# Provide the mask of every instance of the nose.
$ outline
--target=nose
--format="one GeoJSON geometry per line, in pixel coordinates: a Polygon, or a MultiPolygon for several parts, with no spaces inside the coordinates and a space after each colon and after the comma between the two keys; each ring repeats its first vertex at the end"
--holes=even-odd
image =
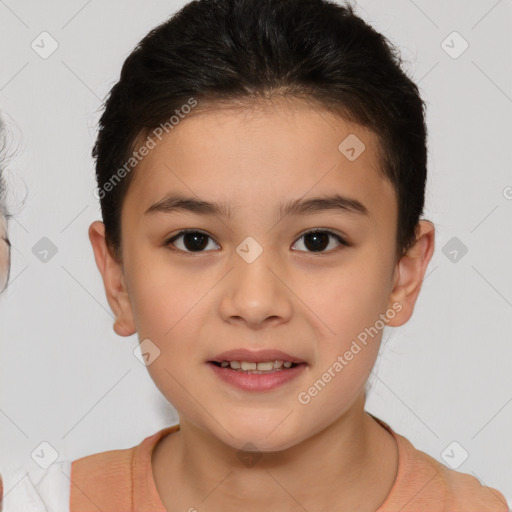
{"type": "Polygon", "coordinates": [[[227,278],[223,286],[220,307],[220,313],[225,321],[233,323],[244,323],[252,329],[260,329],[271,323],[277,324],[288,322],[292,313],[292,306],[291,297],[294,295],[286,283],[287,279],[283,268],[272,258],[271,251],[264,251],[252,262],[236,255],[234,259],[234,267],[227,278]]]}

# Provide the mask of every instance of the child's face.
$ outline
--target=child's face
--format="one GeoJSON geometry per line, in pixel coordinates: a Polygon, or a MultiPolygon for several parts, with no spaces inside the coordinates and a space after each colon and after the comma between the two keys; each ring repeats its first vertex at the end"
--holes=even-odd
{"type": "Polygon", "coordinates": [[[140,341],[149,339],[161,352],[147,368],[159,389],[180,414],[180,421],[189,420],[237,449],[252,441],[261,451],[285,449],[321,431],[364,402],[364,387],[379,351],[384,314],[389,326],[404,323],[412,312],[414,300],[399,288],[395,276],[396,197],[392,185],[378,174],[377,139],[372,133],[298,101],[291,105],[282,103],[265,110],[209,112],[186,118],[140,163],[125,199],[122,213],[123,267],[108,259],[108,299],[117,316],[116,333],[127,336],[137,331],[140,341]],[[219,377],[209,362],[222,352],[240,348],[255,351],[263,349],[278,349],[306,362],[294,378],[268,391],[251,391],[234,386],[219,377]],[[362,203],[369,213],[336,209],[280,216],[278,205],[292,201],[304,201],[336,194],[362,203]],[[230,206],[231,218],[182,210],[146,212],[150,207],[172,194],[230,206]],[[354,133],[367,148],[352,162],[337,147],[354,133]],[[334,236],[302,237],[316,227],[338,234],[351,245],[344,247],[334,236]],[[189,235],[165,244],[182,229],[195,229],[209,236],[202,240],[189,235]],[[361,332],[374,327],[363,345],[361,332]],[[309,390],[320,378],[319,391],[309,390]],[[352,348],[353,358],[344,355],[352,348]]]}

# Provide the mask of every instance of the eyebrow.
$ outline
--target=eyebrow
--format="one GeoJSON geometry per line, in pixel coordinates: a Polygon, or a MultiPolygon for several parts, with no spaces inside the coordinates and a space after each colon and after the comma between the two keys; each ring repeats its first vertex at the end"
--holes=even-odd
{"type": "MultiPolygon", "coordinates": [[[[304,215],[317,213],[325,211],[336,211],[341,213],[354,214],[362,216],[371,217],[368,208],[362,203],[355,199],[346,197],[339,194],[330,195],[312,198],[304,200],[299,199],[293,200],[279,204],[277,212],[280,216],[293,215],[304,215]]],[[[229,219],[232,218],[232,212],[228,204],[223,202],[219,203],[215,203],[191,197],[184,196],[179,194],[173,194],[165,197],[161,200],[151,206],[145,211],[144,215],[151,215],[159,213],[163,213],[170,214],[179,211],[186,211],[202,215],[210,215],[217,216],[229,219]]]]}

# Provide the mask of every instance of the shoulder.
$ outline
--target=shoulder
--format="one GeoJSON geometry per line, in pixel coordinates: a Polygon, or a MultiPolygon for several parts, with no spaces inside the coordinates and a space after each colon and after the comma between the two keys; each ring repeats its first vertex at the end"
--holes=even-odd
{"type": "Polygon", "coordinates": [[[394,483],[384,503],[379,507],[378,512],[506,512],[510,512],[510,508],[503,494],[494,488],[485,486],[474,476],[456,471],[443,464],[428,454],[415,448],[407,438],[397,433],[386,422],[371,414],[373,418],[393,436],[398,448],[398,472],[394,483]]]}
{"type": "Polygon", "coordinates": [[[53,463],[48,469],[34,468],[27,469],[19,467],[12,472],[3,476],[4,483],[2,508],[2,512],[18,512],[22,510],[29,510],[33,512],[45,512],[49,511],[62,512],[69,512],[71,461],[61,461],[53,463]]]}
{"type": "Polygon", "coordinates": [[[509,512],[509,507],[505,498],[501,492],[494,488],[482,485],[478,479],[474,476],[451,469],[423,451],[416,449],[405,437],[395,434],[401,446],[402,451],[405,455],[400,477],[404,483],[415,490],[416,494],[410,503],[428,503],[434,506],[442,504],[442,510],[472,512],[509,512]]]}
{"type": "Polygon", "coordinates": [[[101,510],[115,503],[123,509],[129,510],[131,505],[130,501],[131,493],[131,471],[135,447],[126,449],[112,450],[93,454],[72,461],[71,466],[70,498],[71,510],[75,512],[90,511],[92,504],[101,510]]]}
{"type": "Polygon", "coordinates": [[[159,439],[166,434],[177,430],[180,426],[176,425],[171,427],[167,427],[146,438],[139,444],[130,448],[113,450],[92,454],[73,461],[71,467],[71,485],[70,496],[71,512],[89,512],[93,510],[125,511],[133,509],[133,500],[140,494],[147,495],[146,487],[151,480],[151,453],[159,439]]]}

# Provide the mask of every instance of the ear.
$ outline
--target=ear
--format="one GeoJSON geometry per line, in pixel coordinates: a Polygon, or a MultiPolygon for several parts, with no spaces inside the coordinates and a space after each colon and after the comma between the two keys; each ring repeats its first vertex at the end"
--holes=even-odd
{"type": "Polygon", "coordinates": [[[426,270],[434,251],[435,241],[435,229],[433,224],[429,221],[423,221],[418,222],[416,240],[414,244],[401,258],[397,264],[394,273],[394,282],[392,291],[389,300],[389,306],[396,303],[402,306],[400,310],[396,309],[397,313],[394,318],[389,320],[388,325],[397,327],[404,324],[409,320],[412,315],[417,298],[419,294],[426,270]]]}
{"type": "Polygon", "coordinates": [[[115,259],[111,254],[107,246],[105,236],[105,227],[102,221],[94,221],[89,228],[89,238],[92,245],[97,266],[102,276],[108,302],[116,318],[113,328],[116,333],[121,336],[130,336],[136,332],[131,304],[124,275],[122,264],[115,259]]]}

